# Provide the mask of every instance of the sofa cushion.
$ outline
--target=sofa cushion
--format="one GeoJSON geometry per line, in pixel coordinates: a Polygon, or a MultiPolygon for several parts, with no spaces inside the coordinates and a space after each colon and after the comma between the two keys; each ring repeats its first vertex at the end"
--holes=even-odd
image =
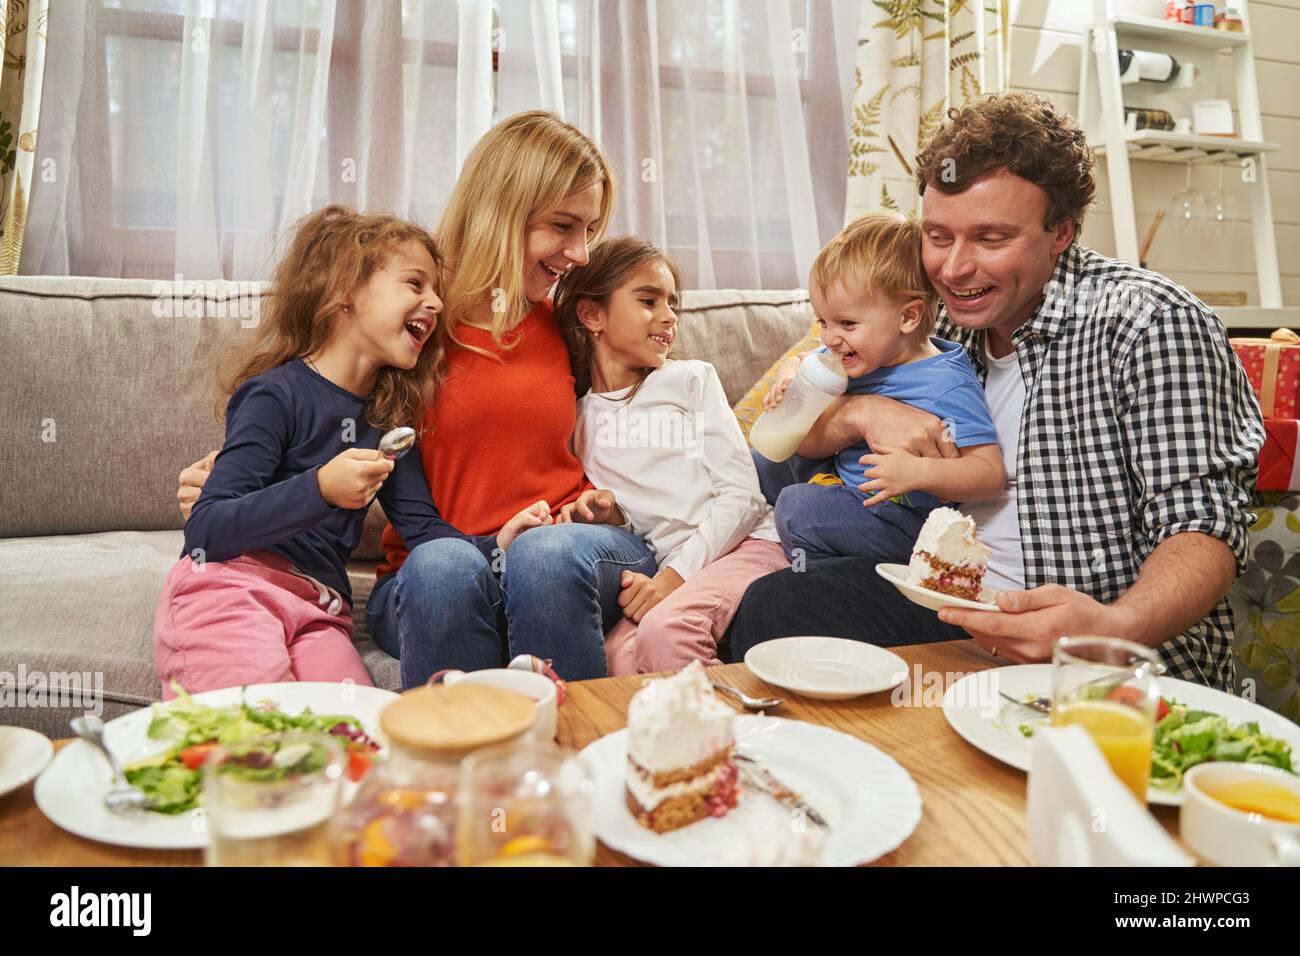
{"type": "Polygon", "coordinates": [[[729,403],[733,405],[739,401],[775,359],[803,336],[812,317],[805,292],[710,290],[689,292],[683,295],[679,315],[678,337],[673,356],[711,362],[717,370],[729,403]]]}
{"type": "MultiPolygon", "coordinates": [[[[69,736],[66,721],[96,704],[80,698],[57,707],[58,701],[44,701],[40,707],[26,707],[32,685],[58,680],[62,687],[70,685],[52,675],[91,675],[79,684],[101,701],[105,720],[160,699],[160,688],[153,665],[152,628],[154,611],[165,577],[182,549],[181,532],[139,532],[124,531],[71,536],[0,539],[0,567],[5,567],[4,586],[0,591],[0,620],[4,620],[4,639],[0,646],[0,682],[12,688],[13,701],[0,705],[0,722],[32,727],[54,737],[69,736]]],[[[364,605],[374,581],[374,565],[355,565],[348,570],[354,589],[358,648],[376,684],[392,689],[399,687],[399,663],[377,648],[366,631],[364,605]]]]}
{"type": "Polygon", "coordinates": [[[22,441],[0,443],[0,499],[24,502],[24,507],[0,509],[0,537],[122,530],[142,531],[180,528],[181,518],[174,498],[180,469],[220,444],[223,432],[216,419],[217,397],[214,356],[248,333],[233,294],[194,295],[192,310],[205,316],[169,314],[178,310],[171,283],[67,277],[6,277],[0,281],[0,380],[16,383],[13,406],[6,410],[19,424],[22,441]]]}

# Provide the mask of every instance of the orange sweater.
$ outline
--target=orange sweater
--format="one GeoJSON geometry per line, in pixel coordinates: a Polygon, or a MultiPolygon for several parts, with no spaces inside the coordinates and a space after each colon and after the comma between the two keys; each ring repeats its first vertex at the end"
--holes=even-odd
{"type": "MultiPolygon", "coordinates": [[[[576,418],[575,381],[550,299],[535,305],[507,341],[518,341],[513,348],[499,348],[486,328],[462,327],[461,340],[499,356],[500,360],[454,346],[448,352],[443,385],[423,421],[425,430],[420,446],[425,476],[442,517],[461,532],[477,535],[495,534],[509,518],[538,500],[548,501],[554,513],[591,486],[569,445],[576,418]]],[[[380,576],[398,570],[408,553],[391,523],[382,532],[386,560],[378,570],[380,576]]]]}

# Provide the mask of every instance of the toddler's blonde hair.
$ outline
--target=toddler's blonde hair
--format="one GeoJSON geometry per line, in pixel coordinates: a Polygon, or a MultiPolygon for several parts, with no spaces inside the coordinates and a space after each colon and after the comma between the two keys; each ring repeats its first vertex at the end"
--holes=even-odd
{"type": "Polygon", "coordinates": [[[937,316],[937,295],[925,272],[921,256],[921,227],[917,218],[890,210],[880,210],[863,215],[850,223],[819,252],[811,268],[810,283],[824,292],[841,282],[847,292],[865,297],[884,293],[924,301],[926,313],[916,334],[928,336],[933,330],[937,316]]]}

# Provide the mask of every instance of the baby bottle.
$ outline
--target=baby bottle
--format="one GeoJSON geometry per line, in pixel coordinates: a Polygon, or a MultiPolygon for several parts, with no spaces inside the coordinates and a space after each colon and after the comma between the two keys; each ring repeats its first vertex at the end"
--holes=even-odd
{"type": "Polygon", "coordinates": [[[848,382],[840,359],[834,352],[812,352],[804,357],[782,401],[777,407],[762,414],[750,430],[750,444],[764,457],[774,462],[783,462],[793,455],[813,425],[831,402],[844,393],[848,382]]]}

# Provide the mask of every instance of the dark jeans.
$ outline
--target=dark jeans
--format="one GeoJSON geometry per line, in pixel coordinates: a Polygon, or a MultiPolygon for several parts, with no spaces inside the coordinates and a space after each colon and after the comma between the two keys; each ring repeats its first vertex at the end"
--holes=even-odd
{"type": "Polygon", "coordinates": [[[784,569],[757,579],[746,591],[728,633],[732,661],[742,661],[750,647],[775,638],[803,635],[833,636],[884,646],[906,645],[969,638],[966,630],[940,622],[936,613],[911,602],[876,573],[874,559],[856,558],[832,558],[809,564],[805,570],[784,569]]]}
{"type": "MultiPolygon", "coordinates": [[[[748,587],[727,635],[732,661],[742,661],[750,647],[780,637],[806,635],[834,636],[885,646],[895,646],[969,638],[965,630],[939,621],[936,613],[911,602],[875,572],[876,558],[837,557],[809,562],[804,570],[786,569],[761,577],[748,587]]],[[[818,471],[833,471],[833,464],[794,457],[785,463],[773,464],[755,453],[754,458],[764,496],[773,504],[788,485],[805,480],[818,471]]]]}
{"type": "Polygon", "coordinates": [[[654,555],[640,537],[618,527],[574,523],[535,528],[521,534],[507,552],[498,572],[472,544],[452,537],[426,542],[411,552],[399,571],[378,581],[367,606],[369,628],[379,648],[400,659],[402,687],[421,686],[435,671],[446,668],[472,670],[504,666],[510,658],[525,653],[552,660],[557,674],[568,681],[606,676],[604,634],[619,618],[620,575],[626,569],[652,576],[657,572],[654,555]]]}
{"type": "Polygon", "coordinates": [[[866,557],[878,562],[906,564],[931,508],[904,507],[890,500],[867,508],[859,494],[843,485],[826,486],[803,483],[789,485],[780,492],[775,509],[775,524],[787,558],[796,563],[801,555],[807,563],[834,557],[866,557]]]}

